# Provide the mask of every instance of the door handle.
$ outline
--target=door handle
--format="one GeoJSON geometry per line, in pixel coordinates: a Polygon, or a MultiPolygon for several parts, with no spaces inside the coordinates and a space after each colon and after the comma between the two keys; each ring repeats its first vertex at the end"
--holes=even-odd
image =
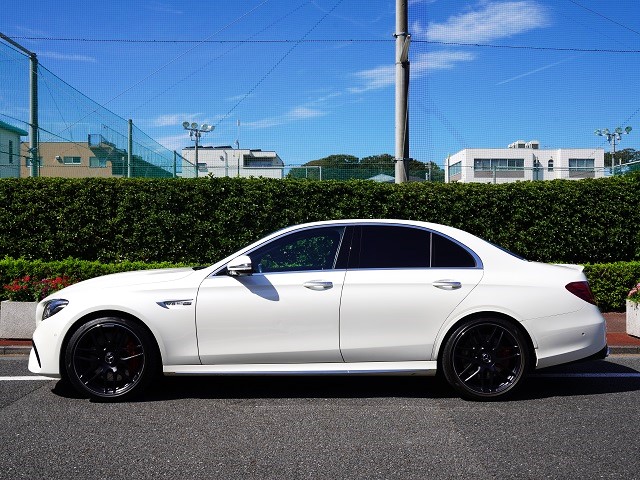
{"type": "Polygon", "coordinates": [[[453,290],[460,289],[462,286],[461,282],[450,280],[441,280],[433,282],[433,286],[440,289],[445,290],[453,290]]]}
{"type": "Polygon", "coordinates": [[[317,291],[325,290],[329,289],[333,287],[333,283],[330,281],[312,280],[314,281],[309,281],[304,283],[303,286],[306,288],[317,291]]]}

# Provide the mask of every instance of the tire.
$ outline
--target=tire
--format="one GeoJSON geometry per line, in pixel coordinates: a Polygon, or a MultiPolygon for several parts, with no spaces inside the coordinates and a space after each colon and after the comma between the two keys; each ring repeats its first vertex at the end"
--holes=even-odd
{"type": "Polygon", "coordinates": [[[520,384],[529,367],[530,355],[528,344],[520,330],[508,321],[497,318],[483,318],[469,321],[458,327],[447,341],[443,351],[442,368],[445,379],[462,397],[473,400],[490,400],[503,399],[514,392],[520,384]]]}
{"type": "Polygon", "coordinates": [[[65,369],[67,378],[73,387],[81,393],[97,400],[120,400],[129,399],[141,393],[155,373],[157,362],[155,345],[150,336],[146,331],[131,320],[111,317],[92,320],[82,325],[70,338],[65,351],[65,369]]]}

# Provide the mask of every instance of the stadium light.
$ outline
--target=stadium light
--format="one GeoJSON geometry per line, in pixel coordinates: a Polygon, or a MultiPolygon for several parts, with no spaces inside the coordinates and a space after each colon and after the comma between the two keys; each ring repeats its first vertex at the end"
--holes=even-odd
{"type": "Polygon", "coordinates": [[[198,157],[198,148],[200,139],[203,133],[207,133],[213,131],[215,127],[206,123],[199,126],[196,122],[189,123],[188,121],[184,121],[182,125],[184,129],[189,131],[189,135],[191,140],[195,142],[195,176],[197,179],[199,170],[198,157]]]}
{"type": "MultiPolygon", "coordinates": [[[[629,134],[632,130],[632,126],[628,126],[624,128],[624,131],[621,126],[616,128],[612,134],[608,128],[602,130],[598,129],[593,133],[598,136],[602,136],[606,138],[612,148],[611,157],[611,174],[614,175],[615,159],[616,148],[617,144],[621,141],[622,135],[629,134]]],[[[621,158],[619,164],[621,167],[622,160],[621,158]]]]}

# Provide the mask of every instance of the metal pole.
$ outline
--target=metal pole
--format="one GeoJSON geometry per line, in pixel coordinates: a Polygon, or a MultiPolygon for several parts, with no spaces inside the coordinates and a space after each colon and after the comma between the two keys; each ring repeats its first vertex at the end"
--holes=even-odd
{"type": "Polygon", "coordinates": [[[177,176],[177,151],[174,150],[173,161],[173,177],[176,178],[177,176]]]}
{"type": "Polygon", "coordinates": [[[408,0],[396,0],[396,31],[394,35],[396,39],[396,49],[395,53],[396,61],[395,119],[395,183],[406,183],[408,178],[407,172],[408,168],[409,150],[408,105],[409,73],[410,69],[408,54],[410,39],[408,32],[408,0]]]}
{"type": "Polygon", "coordinates": [[[39,133],[38,118],[38,61],[35,53],[29,54],[30,60],[30,68],[31,72],[30,79],[30,149],[29,149],[31,157],[31,177],[38,177],[39,173],[38,166],[39,168],[39,144],[38,137],[39,133]]]}
{"type": "Polygon", "coordinates": [[[200,136],[198,131],[196,131],[195,133],[194,131],[195,139],[195,178],[199,178],[199,171],[198,173],[199,168],[198,159],[198,152],[199,136],[200,136]]]}
{"type": "Polygon", "coordinates": [[[128,151],[127,164],[128,162],[127,169],[127,177],[130,178],[132,177],[132,160],[133,138],[133,124],[131,118],[128,121],[128,151]]]}
{"type": "Polygon", "coordinates": [[[38,106],[38,62],[36,54],[27,49],[4,34],[0,33],[0,39],[4,40],[24,53],[29,56],[30,60],[30,140],[30,146],[29,151],[31,159],[31,167],[30,174],[33,178],[38,176],[39,156],[38,152],[39,144],[38,106]]]}

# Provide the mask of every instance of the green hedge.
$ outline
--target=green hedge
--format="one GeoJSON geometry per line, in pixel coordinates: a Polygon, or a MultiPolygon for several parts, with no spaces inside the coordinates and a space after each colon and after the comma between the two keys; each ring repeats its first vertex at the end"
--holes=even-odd
{"type": "Polygon", "coordinates": [[[289,225],[308,221],[344,218],[401,218],[431,221],[461,228],[511,250],[531,260],[571,263],[599,263],[640,259],[640,176],[625,176],[598,180],[526,182],[499,185],[483,184],[444,184],[412,183],[400,185],[358,181],[348,182],[225,178],[183,179],[70,179],[48,178],[0,179],[0,257],[52,260],[70,257],[111,263],[123,261],[210,263],[269,232],[289,225]]]}
{"type": "MultiPolygon", "coordinates": [[[[5,258],[0,260],[0,300],[7,299],[7,293],[1,287],[8,284],[14,280],[28,275],[38,280],[47,278],[68,277],[75,281],[79,281],[107,274],[125,271],[184,266],[165,262],[161,263],[127,262],[112,264],[104,264],[94,261],[85,261],[74,259],[69,259],[62,261],[51,261],[16,259],[5,258]]],[[[635,285],[640,278],[640,262],[618,262],[605,264],[591,264],[585,265],[585,271],[601,311],[622,311],[625,307],[625,299],[629,290],[635,285]]]]}
{"type": "Polygon", "coordinates": [[[584,270],[599,307],[603,312],[614,311],[623,311],[625,308],[625,301],[629,292],[640,280],[640,262],[636,261],[632,262],[620,262],[600,264],[586,264],[584,270]]]}

